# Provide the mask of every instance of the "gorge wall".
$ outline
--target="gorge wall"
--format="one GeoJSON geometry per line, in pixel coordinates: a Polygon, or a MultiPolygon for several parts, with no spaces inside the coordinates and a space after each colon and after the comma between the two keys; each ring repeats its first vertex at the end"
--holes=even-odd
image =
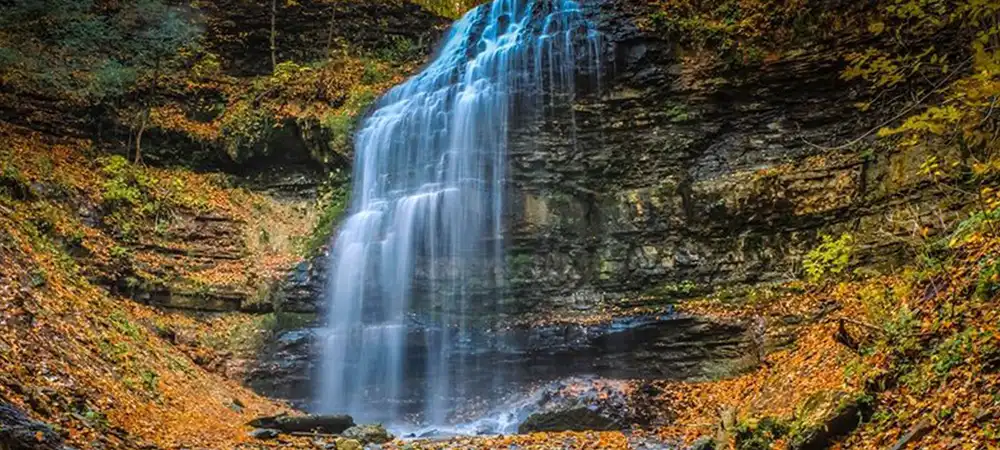
{"type": "Polygon", "coordinates": [[[726,68],[708,65],[703,57],[679,44],[679,36],[669,36],[637,26],[648,13],[642,6],[620,1],[601,3],[598,14],[612,63],[600,94],[582,97],[571,113],[552,120],[529,123],[516,130],[511,153],[511,216],[508,245],[508,305],[521,312],[594,311],[608,307],[649,306],[727,287],[795,278],[802,255],[817,244],[821,234],[855,233],[863,265],[890,261],[915,229],[942,227],[961,204],[941,207],[927,177],[916,175],[926,155],[917,151],[903,154],[881,150],[872,130],[887,114],[876,112],[860,113],[855,104],[870,95],[862,86],[841,80],[843,42],[817,42],[770,61],[726,68]]]}
{"type": "MultiPolygon", "coordinates": [[[[540,119],[516,121],[510,141],[505,237],[507,285],[502,289],[483,288],[476,292],[485,308],[475,312],[481,321],[543,343],[536,350],[508,353],[502,347],[485,360],[507,360],[512,367],[551,357],[542,347],[573,341],[580,361],[599,359],[603,350],[611,360],[643,354],[648,371],[628,376],[658,378],[698,378],[745,370],[765,347],[774,347],[755,323],[710,324],[706,335],[682,322],[668,321],[625,356],[595,341],[573,338],[578,335],[614,336],[613,327],[559,326],[563,323],[602,321],[639,314],[671,315],[673,303],[714,291],[739,296],[742,288],[799,277],[802,257],[826,235],[852,234],[857,249],[853,263],[859,266],[890,264],[905,251],[912,235],[946,228],[971,199],[945,197],[919,169],[926,156],[920,149],[901,152],[888,149],[871,131],[891,115],[889,111],[860,112],[854,104],[871,95],[863,86],[842,80],[843,58],[840,48],[851,37],[817,41],[759,62],[721,65],[682,44],[681,38],[647,27],[648,8],[631,1],[584,2],[589,15],[603,34],[604,70],[599,85],[581,90],[572,108],[540,119]],[[666,343],[692,349],[680,365],[666,343]],[[647,343],[660,350],[644,353],[647,343]],[[554,322],[554,328],[536,328],[554,322]]],[[[249,378],[253,387],[307,404],[317,356],[313,329],[287,332],[263,352],[262,362],[249,378]]],[[[324,309],[325,255],[298,267],[275,299],[279,309],[309,313],[324,309]]],[[[542,378],[600,371],[585,361],[561,372],[535,374],[542,378]]],[[[482,324],[483,333],[495,333],[498,328],[482,324]]]]}

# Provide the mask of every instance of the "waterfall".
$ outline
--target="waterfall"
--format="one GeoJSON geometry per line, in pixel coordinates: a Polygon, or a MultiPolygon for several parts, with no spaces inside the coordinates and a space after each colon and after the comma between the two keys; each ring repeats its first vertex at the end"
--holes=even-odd
{"type": "Polygon", "coordinates": [[[421,72],[383,96],[356,132],[351,215],[340,227],[332,246],[327,293],[328,309],[316,405],[321,412],[349,413],[362,421],[397,422],[412,415],[426,425],[452,422],[457,406],[505,381],[500,374],[489,375],[489,362],[474,358],[474,348],[485,343],[474,330],[485,315],[499,312],[504,279],[503,243],[508,142],[510,127],[560,108],[568,110],[581,76],[591,83],[600,72],[600,35],[584,15],[579,4],[573,1],[494,0],[471,11],[451,26],[433,60],[421,72]]]}

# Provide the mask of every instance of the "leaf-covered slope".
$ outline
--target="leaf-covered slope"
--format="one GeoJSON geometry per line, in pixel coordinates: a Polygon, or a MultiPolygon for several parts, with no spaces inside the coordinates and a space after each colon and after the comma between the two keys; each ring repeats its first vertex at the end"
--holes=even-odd
{"type": "MultiPolygon", "coordinates": [[[[140,279],[143,271],[158,267],[156,252],[137,244],[156,234],[157,223],[169,231],[171,218],[190,210],[207,211],[217,217],[241,218],[250,232],[255,223],[281,224],[288,220],[280,205],[243,190],[224,187],[214,177],[185,172],[131,167],[127,162],[109,163],[107,158],[94,158],[92,147],[87,141],[49,138],[4,124],[0,186],[0,306],[0,398],[58,426],[72,444],[81,447],[135,448],[149,444],[161,447],[231,448],[247,439],[242,423],[258,414],[278,412],[281,406],[259,397],[230,380],[201,367],[210,351],[206,337],[223,333],[221,319],[188,317],[144,306],[115,294],[116,280],[140,279]],[[179,330],[197,330],[202,336],[178,336],[179,330]],[[145,267],[135,261],[152,258],[145,267]]],[[[244,265],[208,283],[253,285],[246,277],[269,277],[288,264],[293,255],[274,248],[262,251],[262,257],[232,261],[244,265]]],[[[177,269],[196,279],[200,268],[192,266],[177,269]]]]}

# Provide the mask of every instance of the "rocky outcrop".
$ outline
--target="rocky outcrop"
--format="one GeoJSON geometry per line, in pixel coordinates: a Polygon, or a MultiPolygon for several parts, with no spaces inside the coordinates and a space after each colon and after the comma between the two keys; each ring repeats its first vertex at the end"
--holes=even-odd
{"type": "Polygon", "coordinates": [[[301,262],[290,271],[278,285],[271,297],[271,302],[276,310],[299,313],[316,313],[323,310],[325,306],[323,292],[326,282],[328,256],[325,251],[317,256],[301,262]]]}
{"type": "MultiPolygon", "coordinates": [[[[499,330],[480,330],[468,341],[482,344],[457,347],[453,357],[465,362],[459,369],[467,398],[481,396],[487,398],[521,391],[526,383],[547,382],[574,376],[587,375],[621,379],[691,379],[732,375],[757,367],[760,339],[747,324],[715,322],[692,317],[660,316],[621,319],[594,325],[562,324],[543,326],[522,326],[499,330]],[[500,392],[490,392],[491,386],[500,392]]],[[[292,400],[295,405],[308,408],[318,369],[319,345],[324,329],[286,331],[261,352],[262,360],[248,373],[247,382],[253,389],[268,395],[292,400]]],[[[405,353],[414,357],[407,361],[408,386],[415,387],[400,400],[417,412],[422,402],[426,361],[421,360],[426,342],[438,338],[442,330],[415,327],[410,330],[405,353]]]]}
{"type": "Polygon", "coordinates": [[[606,73],[600,84],[577,98],[573,108],[542,119],[523,121],[511,138],[507,276],[510,284],[504,293],[508,310],[550,314],[595,311],[605,307],[667,302],[720,287],[794,278],[801,256],[817,243],[819,234],[856,233],[859,263],[886,261],[903,246],[915,223],[935,229],[952,219],[961,202],[938,207],[938,195],[919,173],[920,151],[903,154],[882,147],[870,131],[882,117],[878,111],[860,113],[852,104],[865,98],[865,90],[840,79],[842,58],[833,46],[820,43],[770,62],[728,69],[701,67],[697,56],[683,55],[669,37],[639,28],[629,2],[604,2],[594,14],[606,36],[606,73]]]}
{"type": "Polygon", "coordinates": [[[63,438],[48,425],[31,419],[21,411],[7,404],[0,403],[0,448],[7,450],[61,450],[66,449],[63,438]]]}
{"type": "Polygon", "coordinates": [[[585,406],[580,406],[567,409],[533,414],[518,427],[518,432],[524,434],[536,432],[603,430],[611,430],[623,428],[625,425],[608,418],[585,406]]]}

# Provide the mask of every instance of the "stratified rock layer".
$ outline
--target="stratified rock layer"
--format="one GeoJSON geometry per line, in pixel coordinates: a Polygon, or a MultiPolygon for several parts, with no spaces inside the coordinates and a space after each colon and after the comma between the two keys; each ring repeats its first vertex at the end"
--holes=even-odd
{"type": "Polygon", "coordinates": [[[788,279],[797,276],[797,261],[825,234],[855,233],[860,264],[883,262],[899,250],[915,224],[936,229],[952,218],[956,204],[943,204],[918,170],[925,154],[878,149],[871,130],[883,116],[877,111],[859,112],[854,105],[868,92],[840,79],[843,59],[834,46],[819,44],[773,62],[726,69],[702,67],[697,58],[680,56],[668,37],[639,29],[628,2],[605,2],[599,15],[607,43],[608,73],[592,94],[580,97],[572,111],[541,121],[522,123],[511,140],[507,277],[510,283],[503,310],[513,313],[591,313],[605,307],[667,302],[720,287],[788,279]]]}

